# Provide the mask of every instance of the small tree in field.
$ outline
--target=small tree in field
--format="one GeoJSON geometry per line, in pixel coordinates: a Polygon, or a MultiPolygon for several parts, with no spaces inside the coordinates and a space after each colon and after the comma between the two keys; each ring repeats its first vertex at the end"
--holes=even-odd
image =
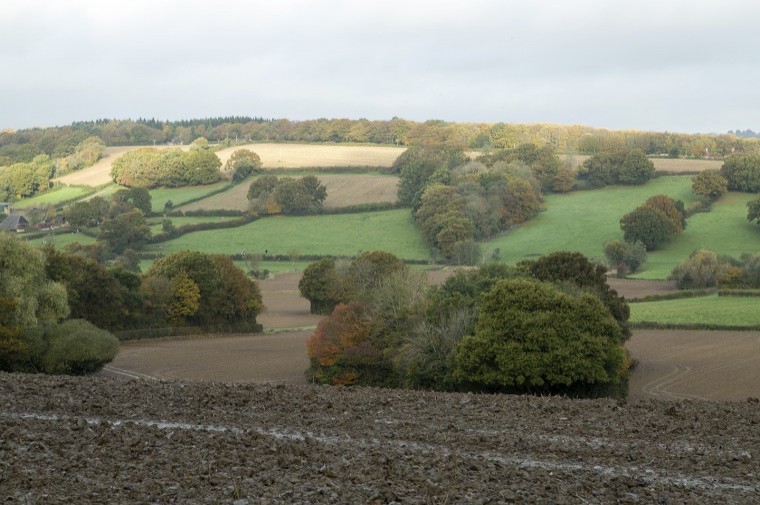
{"type": "Polygon", "coordinates": [[[727,181],[721,174],[719,170],[712,169],[701,172],[692,179],[692,192],[705,200],[712,201],[717,199],[727,191],[727,181]]]}
{"type": "Polygon", "coordinates": [[[604,252],[610,266],[618,269],[618,276],[636,272],[647,259],[646,246],[640,241],[629,243],[616,240],[606,244],[604,248],[604,252]]]}

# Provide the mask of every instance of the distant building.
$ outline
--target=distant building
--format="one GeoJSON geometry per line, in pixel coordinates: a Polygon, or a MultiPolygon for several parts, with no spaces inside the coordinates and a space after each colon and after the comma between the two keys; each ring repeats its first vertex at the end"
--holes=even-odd
{"type": "Polygon", "coordinates": [[[9,207],[10,204],[7,202],[0,202],[0,213],[5,213],[9,207]]]}
{"type": "Polygon", "coordinates": [[[6,231],[17,232],[21,232],[25,231],[29,227],[29,223],[26,218],[20,215],[10,215],[0,223],[0,230],[6,231]]]}

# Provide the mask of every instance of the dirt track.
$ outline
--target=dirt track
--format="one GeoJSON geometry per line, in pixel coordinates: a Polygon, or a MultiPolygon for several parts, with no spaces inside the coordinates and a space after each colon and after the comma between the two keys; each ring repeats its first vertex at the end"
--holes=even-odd
{"type": "Polygon", "coordinates": [[[760,499],[760,407],[759,403],[653,402],[574,401],[551,398],[295,386],[256,385],[33,376],[0,374],[0,500],[9,503],[386,503],[757,503],[760,499]]]}

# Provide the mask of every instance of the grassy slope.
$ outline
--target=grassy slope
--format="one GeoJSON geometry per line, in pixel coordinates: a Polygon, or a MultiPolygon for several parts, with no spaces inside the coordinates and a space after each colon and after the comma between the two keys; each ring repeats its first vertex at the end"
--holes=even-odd
{"type": "MultiPolygon", "coordinates": [[[[236,217],[218,216],[192,216],[188,217],[167,217],[177,229],[178,228],[184,225],[190,225],[202,223],[213,222],[215,223],[237,219],[236,217]]],[[[162,224],[163,218],[151,218],[148,222],[150,226],[152,234],[157,234],[162,232],[162,224]]]]}
{"type": "Polygon", "coordinates": [[[647,279],[657,279],[666,278],[677,264],[687,258],[696,249],[709,249],[718,253],[738,257],[744,252],[760,252],[760,228],[746,220],[747,211],[746,202],[758,196],[741,193],[728,193],[715,203],[710,213],[698,213],[689,218],[687,229],[674,241],[662,250],[650,253],[644,271],[635,277],[647,279]]]}
{"type": "Polygon", "coordinates": [[[699,323],[725,325],[760,325],[760,298],[722,297],[712,295],[706,297],[638,303],[631,304],[631,322],[638,322],[644,321],[677,324],[694,324],[699,323]]]}
{"type": "Polygon", "coordinates": [[[656,179],[643,186],[612,187],[596,190],[582,191],[561,195],[547,195],[545,199],[545,210],[539,216],[508,234],[484,243],[484,255],[487,259],[495,248],[499,248],[501,260],[511,263],[561,250],[579,251],[590,258],[603,259],[603,243],[623,237],[618,223],[621,217],[643,203],[648,197],[658,194],[664,194],[688,203],[694,198],[690,191],[691,177],[668,176],[656,179]]]}
{"type": "Polygon", "coordinates": [[[39,206],[55,205],[61,202],[72,200],[92,191],[90,188],[85,188],[78,186],[61,186],[61,187],[41,193],[33,197],[21,200],[13,204],[13,208],[29,208],[39,206]]]}
{"type": "Polygon", "coordinates": [[[361,252],[381,249],[395,254],[401,258],[423,260],[428,258],[428,247],[414,224],[409,209],[400,209],[391,211],[356,214],[264,218],[245,226],[231,229],[205,231],[188,234],[171,241],[149,247],[147,251],[168,254],[185,250],[196,250],[208,253],[234,254],[239,252],[262,253],[266,250],[272,255],[286,255],[295,250],[301,254],[354,256],[361,252]]]}
{"type": "Polygon", "coordinates": [[[51,235],[36,239],[29,240],[28,243],[36,247],[42,247],[49,244],[53,245],[57,249],[61,249],[69,244],[77,242],[83,245],[89,245],[95,243],[95,239],[84,234],[66,233],[63,234],[51,235]]]}
{"type": "Polygon", "coordinates": [[[204,196],[229,184],[229,181],[221,181],[214,184],[201,186],[192,186],[180,188],[161,188],[150,190],[152,201],[152,211],[159,212],[163,211],[165,203],[170,199],[176,207],[187,201],[204,196]]]}

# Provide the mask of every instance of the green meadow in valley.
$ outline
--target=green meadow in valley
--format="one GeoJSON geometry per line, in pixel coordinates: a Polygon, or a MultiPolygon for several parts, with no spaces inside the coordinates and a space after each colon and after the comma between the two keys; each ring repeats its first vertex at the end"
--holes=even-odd
{"type": "Polygon", "coordinates": [[[169,254],[185,250],[195,250],[207,253],[233,254],[244,252],[255,254],[288,255],[295,251],[302,255],[314,255],[355,256],[363,251],[384,250],[408,260],[426,260],[429,256],[429,249],[414,223],[409,208],[388,211],[351,214],[299,216],[280,216],[263,218],[241,227],[226,229],[203,231],[187,234],[174,240],[149,246],[146,250],[152,253],[169,254]]]}

